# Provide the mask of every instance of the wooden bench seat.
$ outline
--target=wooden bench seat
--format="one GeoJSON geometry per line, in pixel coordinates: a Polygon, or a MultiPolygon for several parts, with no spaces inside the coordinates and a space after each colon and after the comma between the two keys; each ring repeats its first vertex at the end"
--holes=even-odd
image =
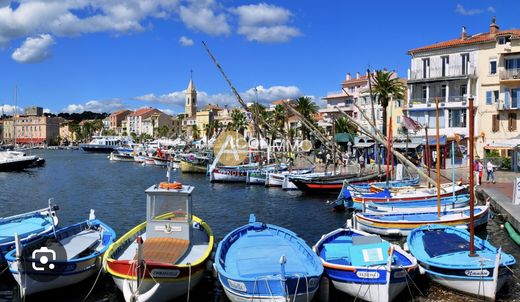
{"type": "MultiPolygon", "coordinates": [[[[151,238],[144,241],[142,248],[143,254],[143,260],[153,261],[174,264],[185,254],[188,249],[189,245],[189,241],[184,239],[164,238],[151,238]]],[[[134,259],[137,259],[137,255],[136,255],[134,259]]]]}

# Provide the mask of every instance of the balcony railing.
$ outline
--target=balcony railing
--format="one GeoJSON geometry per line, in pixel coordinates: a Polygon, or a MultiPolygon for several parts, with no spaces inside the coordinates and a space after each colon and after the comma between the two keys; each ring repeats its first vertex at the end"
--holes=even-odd
{"type": "MultiPolygon", "coordinates": [[[[438,97],[439,103],[450,102],[462,102],[466,100],[466,96],[449,96],[447,97],[438,97]]],[[[410,100],[410,103],[415,104],[430,104],[435,103],[435,97],[429,97],[428,99],[424,98],[413,98],[413,96],[410,100]]]]}
{"type": "Polygon", "coordinates": [[[497,108],[498,111],[509,110],[513,110],[520,109],[519,105],[517,101],[513,102],[512,101],[512,100],[507,101],[503,100],[497,100],[496,104],[497,108]]]}
{"type": "Polygon", "coordinates": [[[520,80],[520,68],[516,69],[504,69],[500,70],[499,74],[500,80],[520,80]]]}
{"type": "Polygon", "coordinates": [[[472,65],[468,65],[468,66],[464,71],[461,65],[448,65],[444,70],[444,74],[442,67],[428,67],[425,73],[423,69],[412,70],[410,74],[410,79],[413,80],[426,79],[430,79],[446,77],[456,77],[472,75],[476,75],[476,66],[472,65]]]}

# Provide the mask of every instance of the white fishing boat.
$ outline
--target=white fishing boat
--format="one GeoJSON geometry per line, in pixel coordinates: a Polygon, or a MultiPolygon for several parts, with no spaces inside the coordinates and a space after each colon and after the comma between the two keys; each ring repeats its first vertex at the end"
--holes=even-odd
{"type": "Polygon", "coordinates": [[[34,166],[38,162],[38,157],[34,156],[28,156],[21,152],[13,151],[0,151],[0,171],[17,171],[34,166]]]}
{"type": "Polygon", "coordinates": [[[202,278],[213,248],[214,240],[211,230],[205,222],[192,214],[192,203],[191,198],[194,187],[167,182],[152,186],[145,191],[147,195],[147,202],[146,221],[136,226],[109,247],[104,258],[105,267],[122,293],[125,300],[129,302],[158,301],[169,301],[185,294],[192,290],[202,278]]]}

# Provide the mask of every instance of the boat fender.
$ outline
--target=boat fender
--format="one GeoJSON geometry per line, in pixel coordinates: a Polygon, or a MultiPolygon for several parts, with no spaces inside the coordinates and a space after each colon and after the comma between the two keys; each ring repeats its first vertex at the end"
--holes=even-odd
{"type": "Polygon", "coordinates": [[[346,225],[348,228],[352,228],[353,226],[352,220],[351,219],[347,219],[346,225]]]}
{"type": "Polygon", "coordinates": [[[212,263],[213,268],[212,273],[212,277],[215,279],[217,279],[218,275],[218,272],[217,267],[215,263],[212,263]]]}
{"type": "Polygon", "coordinates": [[[141,302],[148,301],[152,300],[153,295],[155,294],[161,284],[160,283],[156,283],[152,288],[144,293],[140,294],[139,292],[135,293],[131,290],[130,282],[126,278],[123,283],[123,293],[125,300],[126,301],[141,302]]]}
{"type": "Polygon", "coordinates": [[[419,273],[422,275],[426,274],[425,273],[425,269],[421,266],[419,264],[419,273]]]}

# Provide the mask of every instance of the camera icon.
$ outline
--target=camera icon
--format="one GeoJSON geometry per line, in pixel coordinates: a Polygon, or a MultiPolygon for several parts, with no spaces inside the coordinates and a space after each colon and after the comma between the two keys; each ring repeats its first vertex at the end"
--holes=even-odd
{"type": "Polygon", "coordinates": [[[36,271],[43,271],[47,268],[51,270],[55,268],[55,264],[49,263],[49,261],[55,261],[56,259],[56,252],[53,250],[46,247],[42,247],[38,249],[37,249],[32,252],[32,258],[38,261],[32,262],[32,268],[36,271]]]}

